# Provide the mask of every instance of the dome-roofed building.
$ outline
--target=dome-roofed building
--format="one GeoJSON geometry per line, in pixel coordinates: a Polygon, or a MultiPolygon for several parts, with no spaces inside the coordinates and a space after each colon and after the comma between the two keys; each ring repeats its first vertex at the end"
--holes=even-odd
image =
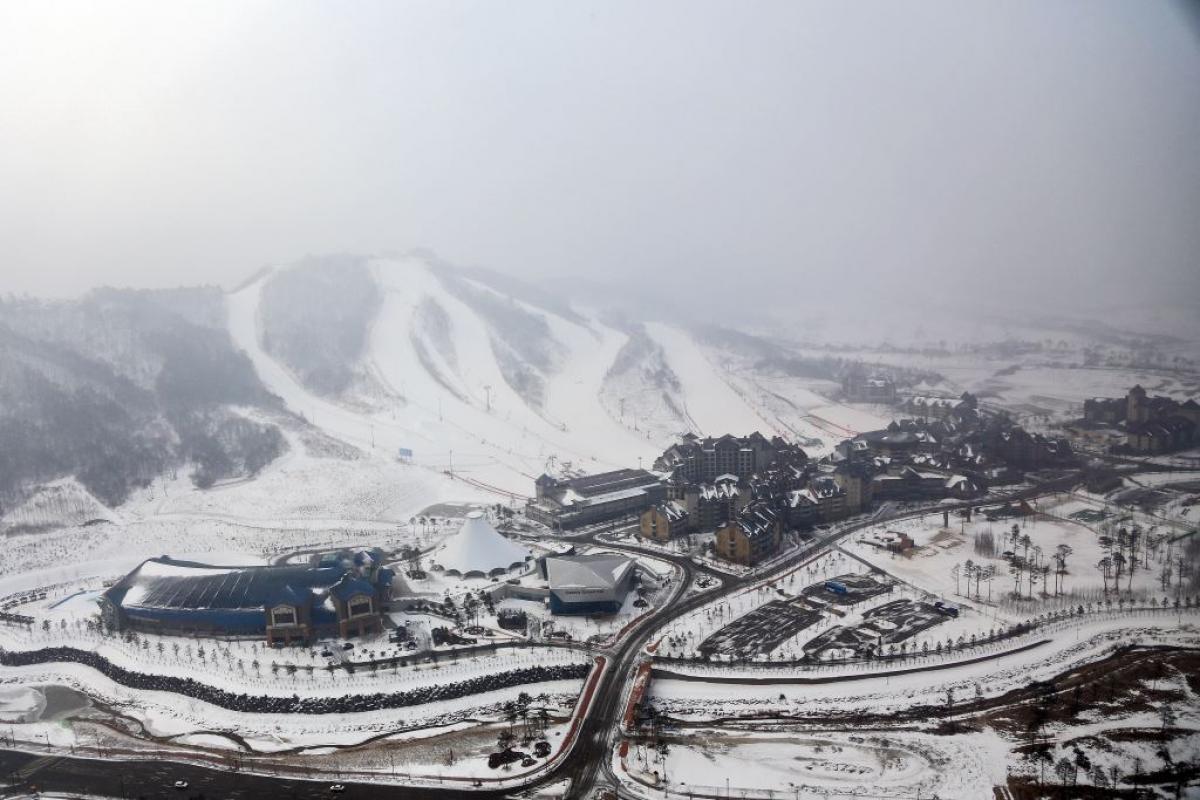
{"type": "Polygon", "coordinates": [[[459,531],[447,540],[432,558],[434,565],[444,570],[445,574],[464,578],[497,576],[524,565],[533,555],[528,549],[497,532],[480,511],[470,511],[459,531]]]}
{"type": "Polygon", "coordinates": [[[327,636],[347,637],[374,634],[382,630],[382,615],[392,598],[393,572],[372,561],[348,569],[340,560],[328,566],[216,566],[164,557],[148,559],[106,591],[100,606],[109,625],[116,629],[159,633],[222,636],[264,636],[269,643],[301,643],[327,636]]]}

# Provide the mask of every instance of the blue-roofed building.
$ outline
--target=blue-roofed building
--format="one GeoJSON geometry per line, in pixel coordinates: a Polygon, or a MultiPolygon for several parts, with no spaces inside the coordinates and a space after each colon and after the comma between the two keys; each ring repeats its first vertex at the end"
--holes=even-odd
{"type": "Polygon", "coordinates": [[[361,636],[381,631],[383,615],[391,600],[394,572],[381,566],[382,558],[366,558],[357,563],[336,558],[319,566],[259,566],[225,567],[175,560],[165,556],[145,561],[104,593],[102,604],[107,622],[116,629],[194,635],[231,636],[264,636],[270,644],[304,642],[327,636],[361,636]]]}

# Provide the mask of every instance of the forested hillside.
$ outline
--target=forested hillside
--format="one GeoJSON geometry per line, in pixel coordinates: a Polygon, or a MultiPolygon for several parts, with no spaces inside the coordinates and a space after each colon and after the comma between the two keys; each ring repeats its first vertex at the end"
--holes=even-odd
{"type": "Polygon", "coordinates": [[[291,370],[306,387],[321,395],[336,396],[348,388],[355,378],[355,365],[364,347],[371,324],[380,301],[378,288],[363,259],[351,256],[331,256],[307,260],[272,275],[262,289],[260,323],[264,349],[291,370]]]}
{"type": "Polygon", "coordinates": [[[247,358],[233,347],[225,326],[224,301],[219,288],[203,288],[163,291],[98,290],[75,302],[11,299],[0,303],[0,511],[15,506],[42,482],[72,475],[95,496],[111,506],[122,502],[132,490],[168,470],[188,468],[196,485],[207,486],[223,478],[252,474],[277,457],[287,446],[278,428],[245,417],[236,408],[276,408],[277,400],[265,390],[247,358]]]}

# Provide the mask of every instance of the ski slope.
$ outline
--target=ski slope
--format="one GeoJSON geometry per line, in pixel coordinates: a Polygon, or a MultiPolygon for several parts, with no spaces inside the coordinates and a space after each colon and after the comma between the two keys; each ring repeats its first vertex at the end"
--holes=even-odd
{"type": "MultiPolygon", "coordinates": [[[[230,331],[237,345],[247,353],[264,383],[310,423],[378,458],[394,461],[401,449],[413,451],[413,464],[427,473],[505,496],[532,494],[533,480],[544,471],[599,471],[650,463],[678,432],[662,427],[638,429],[636,413],[619,420],[624,395],[614,398],[606,377],[630,336],[587,315],[561,314],[500,292],[481,281],[440,274],[420,257],[373,259],[368,266],[380,290],[381,302],[356,369],[371,376],[385,391],[368,405],[316,395],[260,346],[259,304],[268,273],[228,297],[230,331]],[[518,329],[493,327],[509,324],[508,313],[518,329]]],[[[710,435],[750,433],[794,435],[796,430],[765,403],[754,402],[766,393],[749,390],[719,367],[687,331],[662,323],[647,323],[645,332],[661,350],[663,363],[678,377],[684,428],[710,435]]]]}
{"type": "Polygon", "coordinates": [[[598,391],[611,360],[624,342],[623,334],[597,324],[584,325],[536,308],[567,352],[558,371],[546,377],[545,407],[535,409],[507,383],[496,358],[488,322],[446,288],[428,265],[416,258],[373,260],[370,269],[381,290],[382,301],[360,365],[378,379],[390,395],[374,411],[353,407],[315,395],[260,346],[258,304],[268,274],[229,297],[229,325],[235,343],[247,353],[264,383],[292,409],[329,434],[382,458],[394,458],[401,448],[413,450],[415,465],[437,473],[453,472],[455,479],[506,493],[530,495],[533,479],[551,463],[569,462],[577,469],[596,471],[626,466],[653,455],[659,447],[620,425],[601,408],[598,391]],[[437,306],[449,321],[448,342],[428,329],[419,309],[437,306]]]}
{"type": "Polygon", "coordinates": [[[743,399],[718,372],[701,348],[688,334],[677,328],[660,323],[647,323],[646,330],[663,348],[667,362],[678,376],[682,386],[688,414],[695,426],[705,435],[720,435],[726,433],[744,435],[757,430],[768,436],[781,433],[777,425],[760,414],[743,399]]]}

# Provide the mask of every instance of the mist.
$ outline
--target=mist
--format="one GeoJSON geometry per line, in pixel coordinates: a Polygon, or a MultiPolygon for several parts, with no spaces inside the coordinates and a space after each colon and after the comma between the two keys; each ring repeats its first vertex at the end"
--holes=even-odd
{"type": "Polygon", "coordinates": [[[94,286],[234,285],[261,266],[328,252],[389,253],[427,247],[452,263],[486,268],[579,295],[601,286],[618,298],[685,298],[691,307],[819,311],[839,300],[884,305],[907,291],[935,300],[1046,309],[1124,302],[1190,302],[1200,295],[1200,225],[1200,46],[1183,7],[1166,2],[1021,2],[992,5],[853,3],[530,3],[406,3],[4,4],[0,11],[0,226],[1,292],[73,297],[94,286]]]}

